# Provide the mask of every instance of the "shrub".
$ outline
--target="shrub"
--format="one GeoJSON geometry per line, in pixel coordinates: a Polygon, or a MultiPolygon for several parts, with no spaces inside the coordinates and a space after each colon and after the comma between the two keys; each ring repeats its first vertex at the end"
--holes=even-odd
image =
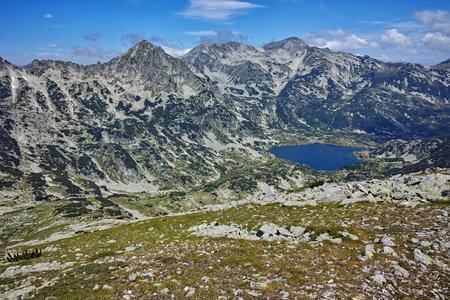
{"type": "Polygon", "coordinates": [[[7,253],[6,260],[7,258],[7,261],[11,262],[30,259],[35,258],[42,256],[42,250],[40,250],[36,248],[37,249],[31,250],[25,250],[21,252],[11,253],[7,253]]]}

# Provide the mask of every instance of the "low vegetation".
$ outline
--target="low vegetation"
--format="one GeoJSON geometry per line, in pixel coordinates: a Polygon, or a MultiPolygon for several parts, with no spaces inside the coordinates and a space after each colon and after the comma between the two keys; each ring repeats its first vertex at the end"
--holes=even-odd
{"type": "MultiPolygon", "coordinates": [[[[162,217],[121,225],[105,230],[81,233],[73,237],[40,245],[46,253],[26,265],[22,262],[8,262],[0,265],[0,296],[5,298],[13,292],[38,299],[162,299],[170,298],[181,299],[188,297],[195,299],[232,299],[239,297],[246,299],[296,299],[329,297],[367,299],[372,297],[383,298],[407,298],[414,294],[416,299],[428,299],[440,295],[447,298],[450,294],[449,258],[444,246],[448,239],[447,224],[450,211],[449,202],[441,202],[414,207],[398,207],[394,204],[361,202],[346,206],[331,203],[301,207],[285,207],[275,204],[261,206],[250,204],[225,210],[197,212],[183,215],[162,217]],[[201,237],[190,233],[187,228],[213,222],[226,225],[235,224],[250,231],[256,231],[267,222],[286,227],[303,226],[314,238],[324,233],[337,238],[343,230],[357,236],[358,240],[343,238],[341,243],[288,241],[267,241],[201,237]],[[438,264],[427,265],[414,261],[415,248],[425,252],[438,264]],[[380,238],[387,234],[395,243],[394,254],[384,253],[380,238]],[[376,252],[372,258],[365,259],[366,244],[374,244],[376,252]],[[396,265],[410,272],[407,277],[395,272],[396,265]],[[386,281],[380,285],[372,278],[381,273],[386,281]],[[54,269],[38,269],[49,264],[57,264],[54,269]],[[19,267],[21,272],[8,276],[19,267]]],[[[4,253],[12,250],[3,248],[4,253]]]]}
{"type": "Polygon", "coordinates": [[[18,252],[12,253],[7,252],[6,259],[8,262],[17,262],[21,260],[26,260],[40,257],[42,254],[42,250],[40,250],[36,248],[37,249],[31,250],[26,250],[18,252]]]}

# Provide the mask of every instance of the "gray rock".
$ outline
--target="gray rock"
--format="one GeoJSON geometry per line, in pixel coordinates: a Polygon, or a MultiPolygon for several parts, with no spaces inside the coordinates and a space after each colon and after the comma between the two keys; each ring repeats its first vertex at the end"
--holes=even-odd
{"type": "Polygon", "coordinates": [[[422,252],[421,250],[417,249],[415,249],[414,252],[414,259],[419,262],[424,264],[428,265],[432,264],[433,260],[427,255],[423,253],[422,252]]]}
{"type": "Polygon", "coordinates": [[[265,224],[257,231],[256,236],[262,239],[271,240],[286,239],[284,238],[290,237],[294,237],[292,233],[286,229],[277,225],[270,223],[266,224],[265,224]]]}
{"type": "Polygon", "coordinates": [[[342,205],[345,205],[359,202],[366,201],[369,199],[367,198],[348,198],[350,199],[345,199],[339,203],[342,205]]]}
{"type": "Polygon", "coordinates": [[[322,186],[323,190],[324,191],[320,193],[316,196],[316,200],[318,201],[331,202],[335,202],[340,200],[346,198],[343,187],[341,186],[337,186],[334,184],[332,185],[327,183],[322,186]]]}
{"type": "Polygon", "coordinates": [[[331,238],[328,233],[324,233],[322,234],[316,238],[316,241],[320,242],[326,240],[330,240],[331,238]]]}
{"type": "Polygon", "coordinates": [[[383,245],[388,246],[396,246],[396,245],[392,240],[391,238],[386,235],[383,235],[382,240],[381,238],[381,243],[383,243],[383,245]]]}
{"type": "Polygon", "coordinates": [[[391,254],[395,256],[397,256],[397,254],[394,250],[394,249],[389,246],[384,246],[383,249],[383,253],[386,254],[391,254]]]}
{"type": "Polygon", "coordinates": [[[278,226],[274,224],[270,223],[267,224],[265,224],[258,230],[259,231],[255,234],[259,237],[263,236],[264,234],[269,235],[276,235],[278,231],[278,226]]]}
{"type": "Polygon", "coordinates": [[[290,228],[290,232],[291,232],[293,236],[298,237],[302,236],[302,235],[305,231],[307,229],[299,226],[291,226],[290,228]]]}
{"type": "Polygon", "coordinates": [[[250,288],[255,289],[265,289],[267,286],[267,284],[259,282],[252,282],[254,281],[250,282],[250,288]]]}
{"type": "Polygon", "coordinates": [[[375,252],[374,245],[372,244],[367,244],[365,248],[365,257],[368,258],[372,258],[375,252]]]}
{"type": "Polygon", "coordinates": [[[406,278],[410,276],[410,273],[408,271],[397,264],[392,264],[393,267],[395,272],[394,274],[398,276],[401,276],[406,278]]]}
{"type": "Polygon", "coordinates": [[[357,236],[344,231],[345,232],[338,232],[344,237],[346,237],[351,239],[355,241],[359,239],[357,236]]]}
{"type": "Polygon", "coordinates": [[[302,201],[288,200],[283,203],[283,206],[292,207],[300,207],[308,205],[307,201],[302,201]]]}
{"type": "Polygon", "coordinates": [[[378,271],[376,271],[374,275],[371,278],[379,285],[384,285],[382,284],[386,283],[386,278],[378,271]]]}

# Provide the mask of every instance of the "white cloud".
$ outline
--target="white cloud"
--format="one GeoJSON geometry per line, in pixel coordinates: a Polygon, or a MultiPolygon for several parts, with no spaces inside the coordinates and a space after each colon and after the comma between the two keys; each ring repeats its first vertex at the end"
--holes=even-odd
{"type": "Polygon", "coordinates": [[[331,30],[325,31],[318,31],[312,34],[308,34],[301,36],[308,44],[319,47],[326,47],[332,50],[339,51],[355,50],[364,49],[375,49],[379,47],[378,43],[374,41],[367,41],[365,38],[359,37],[354,34],[349,34],[342,30],[339,28],[335,31],[331,30]]]}
{"type": "Polygon", "coordinates": [[[195,36],[199,36],[206,35],[204,36],[210,35],[214,35],[218,32],[214,30],[211,30],[207,31],[200,31],[186,32],[183,34],[195,36]]]}
{"type": "Polygon", "coordinates": [[[450,13],[447,11],[438,10],[434,11],[428,10],[424,10],[426,11],[415,12],[413,16],[416,19],[420,21],[425,25],[430,28],[434,30],[442,33],[446,35],[450,35],[450,13]]]}
{"type": "Polygon", "coordinates": [[[49,52],[43,52],[35,54],[38,56],[59,57],[64,57],[65,55],[61,53],[49,52]]]}
{"type": "Polygon", "coordinates": [[[450,51],[450,37],[443,34],[439,32],[430,32],[425,34],[425,35],[421,40],[421,41],[425,47],[432,49],[440,50],[446,52],[450,51]]]}
{"type": "Polygon", "coordinates": [[[169,47],[163,46],[161,48],[168,54],[174,57],[179,57],[189,52],[192,49],[174,49],[169,47]]]}
{"type": "Polygon", "coordinates": [[[249,2],[232,0],[189,0],[190,4],[188,8],[180,14],[188,18],[208,20],[215,21],[225,21],[229,19],[234,16],[244,14],[250,9],[257,8],[263,8],[264,6],[258,4],[254,4],[249,2]]]}
{"type": "Polygon", "coordinates": [[[342,38],[336,39],[329,41],[327,41],[326,46],[326,47],[331,49],[334,50],[347,50],[366,49],[370,49],[377,48],[378,46],[376,42],[369,42],[365,39],[352,34],[344,36],[342,38]]]}
{"type": "Polygon", "coordinates": [[[329,35],[332,36],[344,36],[348,35],[341,29],[339,27],[336,31],[330,30],[328,32],[329,35]]]}
{"type": "Polygon", "coordinates": [[[382,47],[401,47],[405,48],[412,47],[414,43],[413,43],[412,39],[400,33],[395,29],[389,29],[391,30],[386,30],[384,34],[380,36],[380,43],[382,47]]]}
{"type": "Polygon", "coordinates": [[[53,18],[53,15],[52,15],[48,13],[49,14],[44,15],[44,18],[53,18]]]}
{"type": "Polygon", "coordinates": [[[389,62],[393,60],[392,57],[385,54],[383,54],[373,57],[375,58],[382,61],[387,62],[389,62]]]}

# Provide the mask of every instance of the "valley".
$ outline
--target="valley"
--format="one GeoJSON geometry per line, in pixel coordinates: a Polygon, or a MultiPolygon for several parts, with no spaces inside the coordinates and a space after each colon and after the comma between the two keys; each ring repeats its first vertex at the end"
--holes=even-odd
{"type": "Polygon", "coordinates": [[[181,297],[214,298],[237,296],[248,297],[302,298],[307,295],[295,288],[299,284],[310,287],[313,297],[350,294],[359,299],[373,293],[386,298],[416,293],[426,298],[436,295],[448,295],[448,227],[448,192],[450,160],[450,75],[445,62],[434,67],[408,63],[385,63],[369,57],[312,47],[296,37],[259,47],[237,43],[200,45],[180,58],[174,58],[145,40],[108,62],[85,66],[63,61],[35,61],[24,67],[18,67],[0,58],[0,250],[4,254],[21,249],[43,248],[42,256],[31,261],[0,263],[1,297],[19,299],[23,294],[43,298],[56,293],[67,300],[73,287],[85,282],[76,297],[83,298],[181,297]],[[307,145],[315,143],[362,148],[353,154],[362,162],[327,171],[316,170],[307,165],[276,158],[269,150],[274,147],[307,145]],[[195,236],[186,229],[212,223],[216,226],[249,233],[267,224],[308,227],[312,239],[242,240],[227,236],[195,236]],[[283,264],[276,266],[279,276],[271,274],[270,269],[280,255],[303,266],[296,270],[283,264]],[[379,244],[383,235],[391,236],[399,247],[386,254],[379,244]],[[430,177],[444,180],[431,191],[414,189],[430,177]],[[340,192],[330,203],[318,200],[331,185],[340,192]],[[385,183],[381,190],[357,191],[353,187],[368,184],[385,183]],[[315,239],[323,233],[334,234],[331,239],[341,239],[343,245],[315,239]],[[365,260],[367,244],[375,245],[375,260],[365,260]],[[352,219],[347,232],[359,236],[358,242],[349,239],[342,225],[352,219]],[[432,257],[433,264],[421,262],[419,252],[432,257]],[[267,266],[254,260],[252,256],[268,258],[267,266]],[[192,256],[178,256],[180,249],[192,251],[192,256]],[[419,178],[409,185],[397,178],[419,178]],[[312,265],[324,271],[311,276],[312,265]],[[191,273],[199,267],[203,270],[198,278],[191,273]],[[360,277],[352,279],[351,274],[363,270],[360,277]],[[404,229],[412,225],[417,236],[404,229]],[[432,247],[419,245],[421,240],[431,243],[432,247]],[[299,273],[299,278],[290,277],[289,272],[299,273]],[[298,201],[292,206],[284,205],[288,201],[298,201]],[[240,260],[250,259],[250,266],[240,260]]]}

